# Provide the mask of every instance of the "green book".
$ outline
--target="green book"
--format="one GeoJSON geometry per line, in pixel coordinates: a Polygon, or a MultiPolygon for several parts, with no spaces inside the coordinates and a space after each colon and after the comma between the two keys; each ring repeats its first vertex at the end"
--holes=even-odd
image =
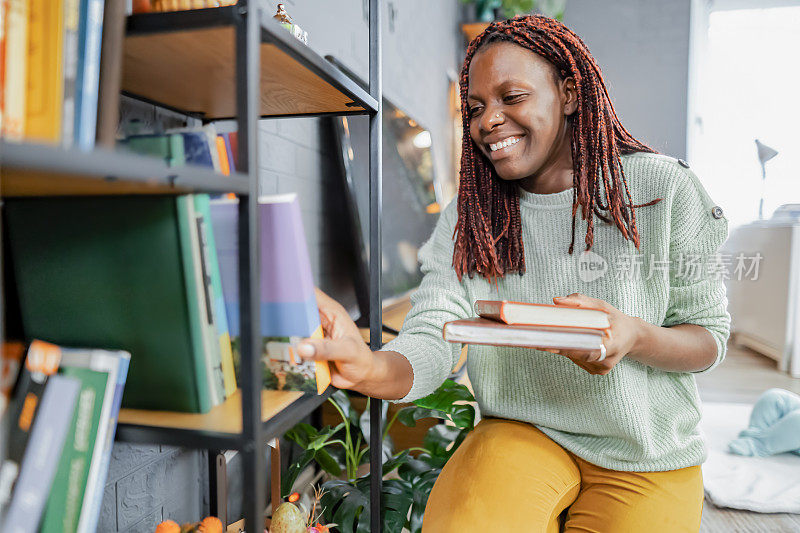
{"type": "Polygon", "coordinates": [[[168,134],[164,135],[150,135],[132,136],[120,142],[130,150],[139,154],[155,156],[161,158],[170,166],[182,166],[186,163],[183,137],[179,134],[168,134]]]}
{"type": "Polygon", "coordinates": [[[76,407],[47,503],[39,533],[74,533],[77,529],[93,454],[107,388],[109,384],[109,371],[103,371],[81,366],[62,366],[58,373],[80,380],[81,386],[76,407]]]}
{"type": "Polygon", "coordinates": [[[128,351],[132,355],[122,406],[131,408],[205,412],[211,408],[205,371],[202,330],[197,303],[192,255],[187,255],[184,238],[191,229],[178,212],[188,199],[184,196],[121,196],[98,199],[82,197],[58,197],[6,199],[4,208],[10,255],[17,283],[23,329],[27,338],[41,338],[57,344],[128,351]]]}

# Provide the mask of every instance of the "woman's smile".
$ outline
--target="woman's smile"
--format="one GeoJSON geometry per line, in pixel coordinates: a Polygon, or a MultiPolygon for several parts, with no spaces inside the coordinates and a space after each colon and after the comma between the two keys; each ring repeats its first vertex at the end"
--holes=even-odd
{"type": "Polygon", "coordinates": [[[524,147],[521,142],[525,136],[523,135],[511,135],[494,142],[487,142],[486,145],[489,151],[488,156],[491,161],[494,161],[515,155],[521,151],[524,147]]]}

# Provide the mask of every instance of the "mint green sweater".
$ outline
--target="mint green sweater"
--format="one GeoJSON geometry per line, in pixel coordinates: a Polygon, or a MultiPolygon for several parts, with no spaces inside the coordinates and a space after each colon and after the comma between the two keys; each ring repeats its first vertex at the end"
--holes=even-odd
{"type": "MultiPolygon", "coordinates": [[[[410,392],[397,402],[411,401],[432,393],[444,381],[459,358],[461,345],[444,342],[441,329],[445,322],[473,316],[473,303],[479,299],[499,299],[552,304],[552,297],[578,292],[606,301],[624,313],[664,327],[688,322],[705,327],[717,341],[716,363],[700,372],[708,372],[723,360],[730,328],[724,280],[705,267],[728,236],[728,221],[709,196],[694,173],[669,156],[639,153],[623,156],[622,161],[634,205],[663,197],[656,205],[635,209],[641,249],[622,237],[618,228],[595,217],[593,252],[606,261],[608,270],[596,280],[579,271],[579,254],[584,248],[585,222],[577,212],[575,252],[570,256],[572,189],[552,194],[535,194],[519,189],[526,270],[525,275],[512,274],[500,280],[497,288],[479,276],[459,282],[452,265],[453,233],[458,214],[455,200],[444,209],[430,239],[418,251],[424,279],[411,298],[413,306],[398,337],[383,347],[406,356],[415,374],[410,392]],[[699,259],[705,268],[688,276],[684,266],[699,259]],[[673,268],[662,268],[669,259],[673,268]],[[639,263],[640,268],[622,268],[639,263]]],[[[623,471],[665,471],[701,464],[707,456],[706,442],[699,428],[701,404],[693,373],[660,370],[625,357],[606,375],[592,375],[562,356],[540,350],[470,345],[466,367],[482,414],[530,422],[567,450],[598,466],[623,471]]]]}

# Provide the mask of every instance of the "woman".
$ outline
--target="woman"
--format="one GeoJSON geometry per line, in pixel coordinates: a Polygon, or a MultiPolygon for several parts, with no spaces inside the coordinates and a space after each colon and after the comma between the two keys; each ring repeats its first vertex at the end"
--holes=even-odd
{"type": "Polygon", "coordinates": [[[596,63],[580,38],[558,21],[538,16],[526,16],[492,24],[469,45],[460,83],[464,130],[459,196],[443,212],[430,240],[419,251],[424,277],[399,337],[374,354],[367,349],[342,307],[320,292],[318,299],[327,339],[303,343],[298,351],[307,359],[335,361],[333,385],[396,401],[411,401],[435,391],[458,360],[460,346],[443,342],[442,324],[471,316],[475,299],[497,299],[598,307],[608,312],[612,329],[604,339],[607,355],[601,362],[599,352],[548,353],[543,350],[469,346],[468,371],[483,418],[443,470],[428,500],[424,531],[559,531],[646,532],[698,531],[704,495],[700,467],[708,452],[698,430],[700,402],[693,373],[710,371],[723,359],[730,324],[723,280],[704,267],[686,276],[686,268],[712,256],[727,237],[728,222],[684,162],[659,155],[626,132],[615,114],[596,63]],[[582,237],[586,253],[572,253],[582,237]]]}

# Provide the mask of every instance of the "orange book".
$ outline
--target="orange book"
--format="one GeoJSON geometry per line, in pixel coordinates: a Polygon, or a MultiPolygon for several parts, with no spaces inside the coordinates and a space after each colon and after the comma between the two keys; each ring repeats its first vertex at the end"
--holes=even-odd
{"type": "Polygon", "coordinates": [[[513,325],[588,328],[605,330],[610,327],[607,313],[601,309],[597,308],[568,306],[564,305],[527,303],[507,301],[485,300],[476,300],[475,305],[475,313],[481,317],[513,325]]]}
{"type": "Polygon", "coordinates": [[[28,77],[25,126],[25,137],[30,140],[55,143],[59,142],[61,132],[63,89],[63,37],[64,9],[63,0],[30,0],[28,51],[28,77]]]}
{"type": "Polygon", "coordinates": [[[220,164],[220,170],[223,175],[230,176],[230,167],[227,155],[227,151],[223,137],[217,136],[215,140],[217,150],[220,164]]]}

